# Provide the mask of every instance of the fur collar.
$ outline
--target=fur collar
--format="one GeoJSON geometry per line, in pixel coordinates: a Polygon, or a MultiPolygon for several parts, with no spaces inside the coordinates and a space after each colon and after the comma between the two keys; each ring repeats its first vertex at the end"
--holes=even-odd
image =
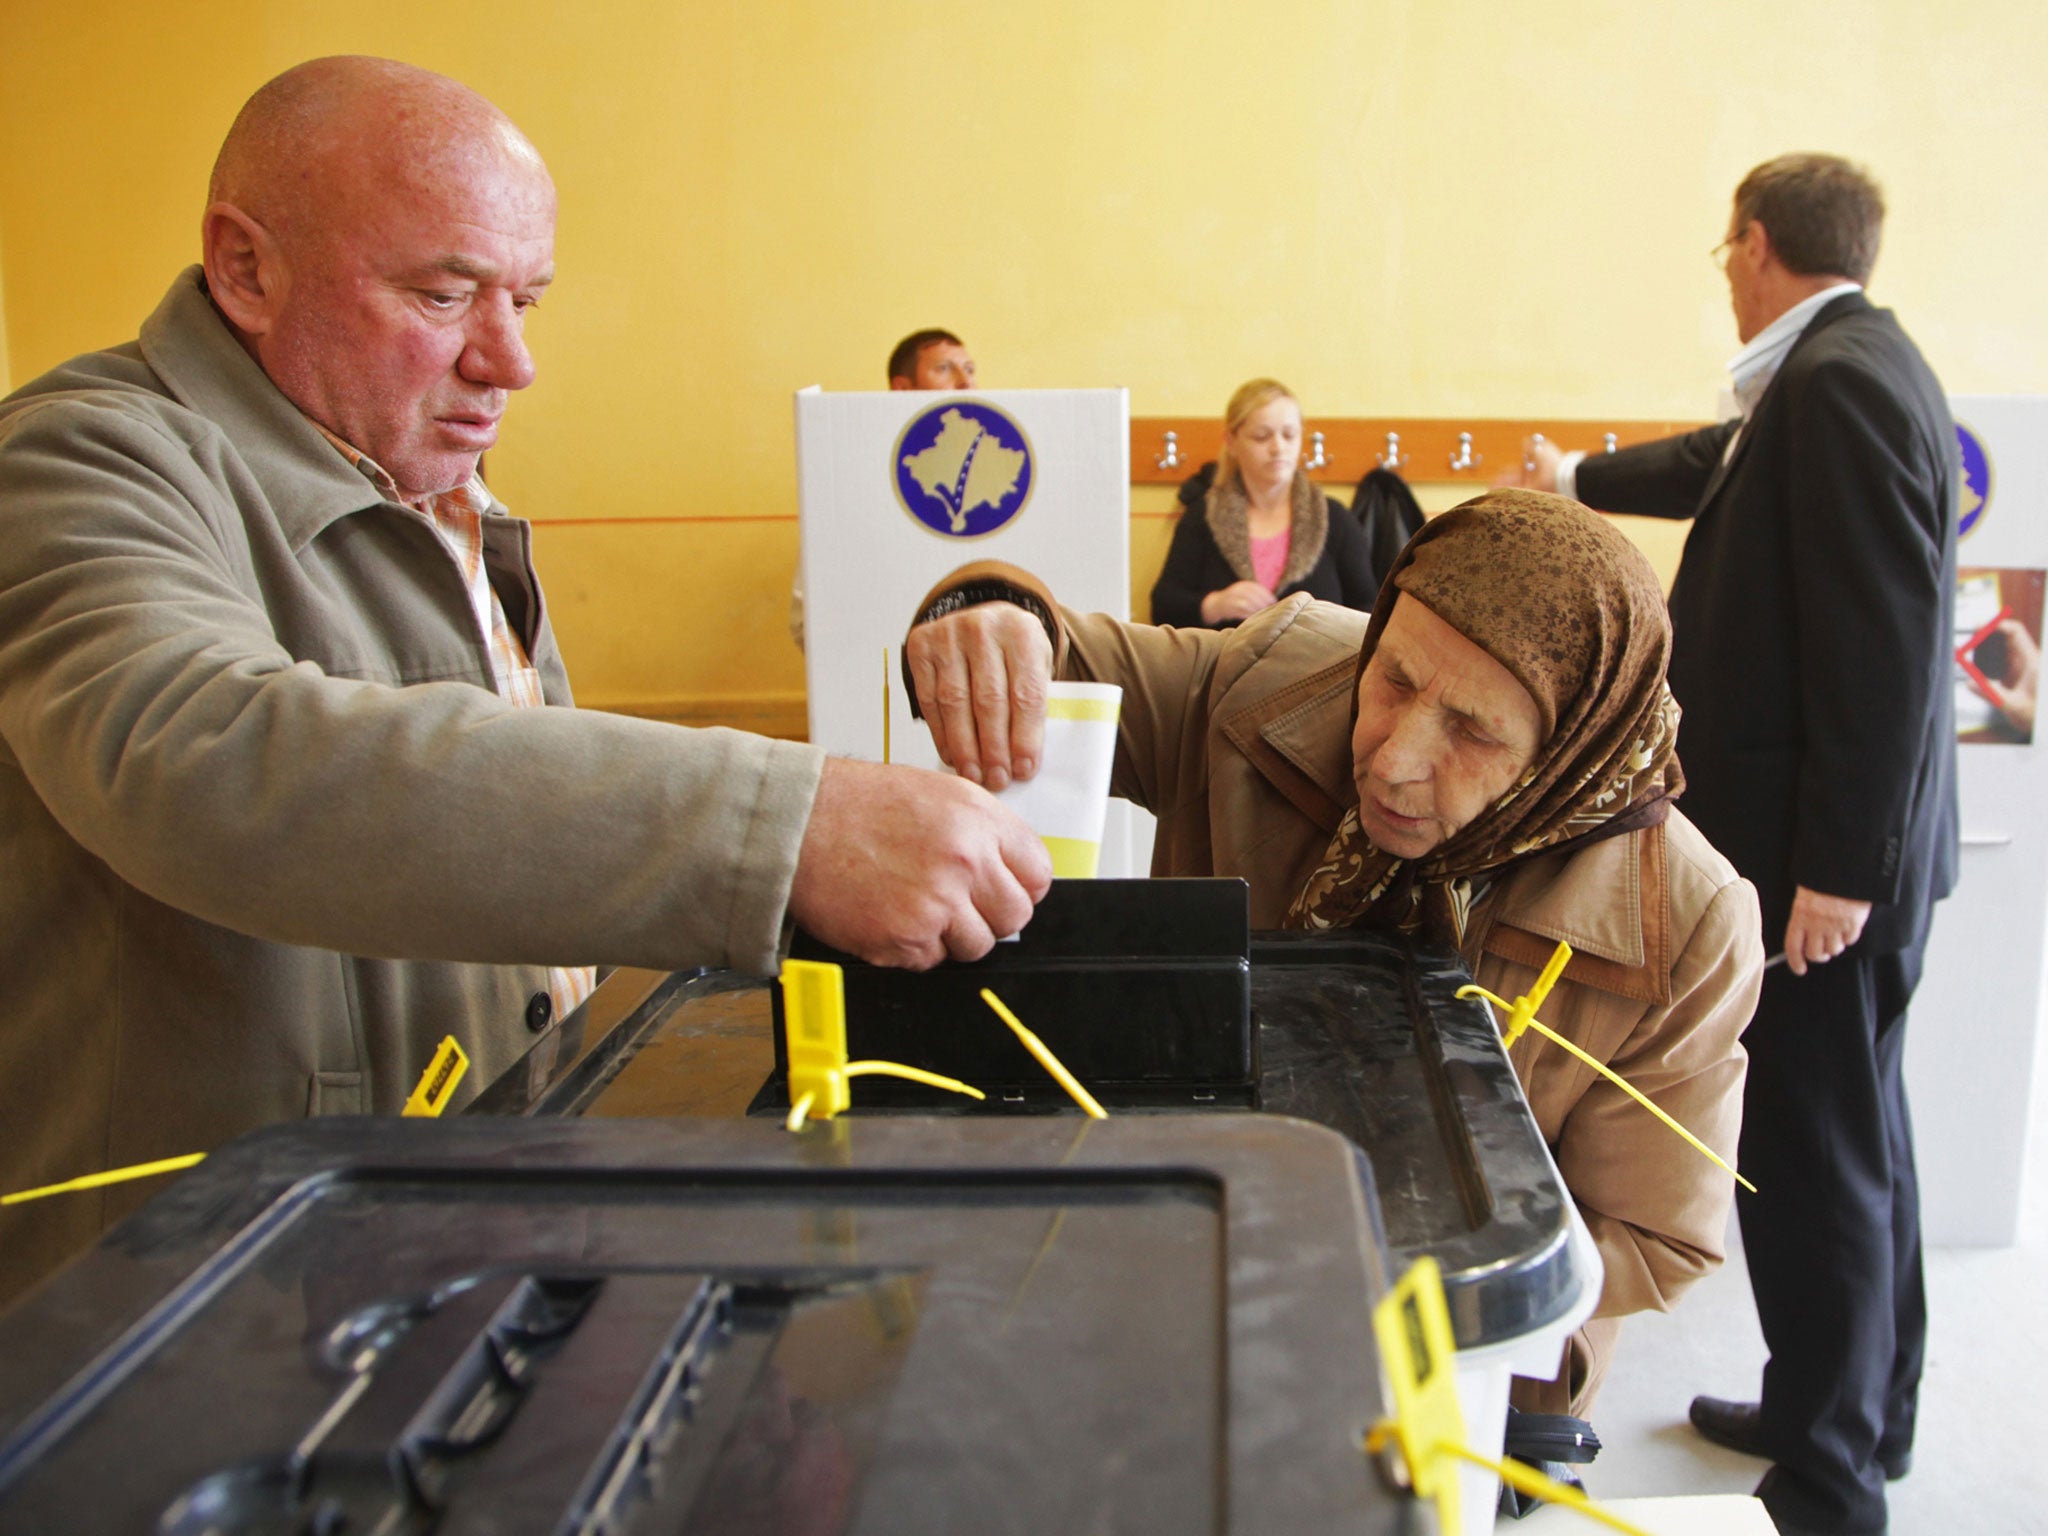
{"type": "MultiPolygon", "coordinates": [[[[1299,469],[1292,484],[1292,514],[1288,555],[1274,595],[1303,579],[1320,560],[1328,535],[1329,502],[1299,469]]],[[[1206,496],[1205,512],[1208,529],[1220,553],[1239,579],[1255,580],[1249,545],[1248,502],[1240,481],[1224,486],[1212,485],[1206,496]]]]}

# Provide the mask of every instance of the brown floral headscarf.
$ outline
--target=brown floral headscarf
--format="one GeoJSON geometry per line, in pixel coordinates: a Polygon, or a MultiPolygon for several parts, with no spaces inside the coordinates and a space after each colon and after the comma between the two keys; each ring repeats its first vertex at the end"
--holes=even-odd
{"type": "Polygon", "coordinates": [[[1463,935],[1475,884],[1521,859],[1661,821],[1684,785],[1675,749],[1679,710],[1664,680],[1671,632],[1660,586],[1645,557],[1604,519],[1572,501],[1531,491],[1497,489],[1426,523],[1403,550],[1380,591],[1358,663],[1362,675],[1401,593],[1413,596],[1507,669],[1536,701],[1544,740],[1528,770],[1495,803],[1429,853],[1411,862],[1375,847],[1352,807],[1286,919],[1288,928],[1396,927],[1455,947],[1463,935]]]}

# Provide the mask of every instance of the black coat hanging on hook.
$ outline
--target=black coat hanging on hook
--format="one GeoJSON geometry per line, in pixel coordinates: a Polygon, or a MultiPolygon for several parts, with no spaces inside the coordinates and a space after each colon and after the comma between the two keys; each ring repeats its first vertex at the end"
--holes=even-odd
{"type": "Polygon", "coordinates": [[[1358,484],[1350,506],[1365,535],[1371,559],[1375,585],[1382,584],[1403,546],[1423,526],[1424,514],[1406,481],[1397,473],[1387,468],[1375,468],[1366,473],[1358,484]]]}

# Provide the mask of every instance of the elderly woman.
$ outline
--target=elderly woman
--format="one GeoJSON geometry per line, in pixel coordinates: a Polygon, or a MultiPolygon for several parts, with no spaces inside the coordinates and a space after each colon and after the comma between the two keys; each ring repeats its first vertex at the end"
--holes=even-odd
{"type": "Polygon", "coordinates": [[[1235,391],[1226,407],[1224,443],[1215,467],[1205,466],[1183,485],[1179,497],[1184,508],[1151,599],[1153,622],[1188,627],[1229,627],[1298,592],[1361,609],[1370,605],[1375,592],[1369,543],[1350,513],[1317,491],[1300,465],[1303,418],[1299,403],[1286,386],[1272,379],[1254,379],[1235,391]]]}
{"type": "MultiPolygon", "coordinates": [[[[907,642],[907,663],[942,757],[966,776],[996,786],[1035,771],[1046,676],[1120,683],[1125,693],[1112,788],[1158,815],[1154,874],[1243,876],[1254,928],[1383,925],[1456,947],[1479,982],[1503,997],[1525,992],[1560,937],[1576,954],[1541,1016],[1733,1161],[1746,1059],[1738,1040],[1760,988],[1762,954],[1756,893],[1671,804],[1684,785],[1674,747],[1679,713],[1664,681],[1670,631],[1655,574],[1624,536],[1577,504],[1532,492],[1499,490],[1429,522],[1400,555],[1370,616],[1296,596],[1227,634],[1159,629],[1060,610],[1030,575],[1005,566],[968,567],[940,587],[907,642]]],[[[1585,1412],[1602,1377],[1622,1315],[1669,1306],[1685,1287],[1721,1263],[1732,1181],[1609,1083],[1530,1031],[1509,1051],[1533,1112],[1605,1261],[1604,1296],[1550,1384],[1517,1383],[1515,1402],[1528,1410],[1585,1412]]]]}

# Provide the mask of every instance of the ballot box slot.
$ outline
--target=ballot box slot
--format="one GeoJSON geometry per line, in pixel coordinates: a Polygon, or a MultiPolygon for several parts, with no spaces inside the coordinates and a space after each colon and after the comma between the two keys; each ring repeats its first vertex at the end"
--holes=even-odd
{"type": "Polygon", "coordinates": [[[201,1474],[165,1505],[154,1527],[163,1536],[344,1536],[360,1532],[396,1536],[487,1527],[498,1536],[628,1536],[636,1530],[745,1536],[783,1529],[774,1480],[784,1468],[757,1447],[807,1436],[829,1446],[837,1474],[858,1474],[871,1455],[897,1370],[917,1326],[925,1280],[917,1271],[789,1274],[652,1270],[574,1274],[483,1272],[463,1276],[424,1295],[383,1298],[353,1311],[330,1329],[316,1353],[337,1387],[304,1427],[270,1426],[279,1448],[201,1474]],[[791,1384],[825,1374],[832,1380],[830,1401],[793,1404],[791,1384]]]}

